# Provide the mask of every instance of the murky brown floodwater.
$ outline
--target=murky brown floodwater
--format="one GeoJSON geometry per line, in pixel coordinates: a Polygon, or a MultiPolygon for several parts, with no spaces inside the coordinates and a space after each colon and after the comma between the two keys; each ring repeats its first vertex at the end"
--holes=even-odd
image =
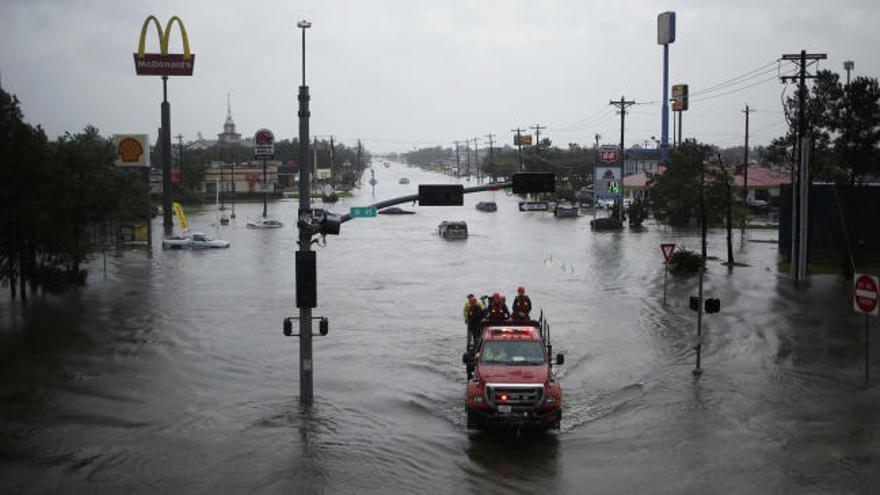
{"type": "MultiPolygon", "coordinates": [[[[315,405],[304,409],[298,402],[298,341],[281,335],[282,316],[294,313],[295,200],[275,202],[269,210],[288,224],[279,231],[246,230],[245,219],[261,214],[262,204],[237,204],[237,225],[221,228],[218,235],[233,242],[231,249],[214,251],[123,251],[93,262],[88,287],[76,294],[31,299],[26,309],[9,302],[5,289],[0,304],[0,488],[4,492],[225,492],[416,493],[507,492],[516,493],[879,492],[880,483],[880,387],[862,388],[864,319],[852,313],[847,283],[834,276],[816,276],[808,288],[796,288],[775,270],[776,245],[736,240],[736,260],[750,264],[729,274],[718,262],[710,262],[705,291],[722,299],[722,313],[705,317],[704,376],[693,379],[695,318],[686,297],[696,291],[696,279],[670,279],[669,306],[662,305],[663,274],[659,242],[671,241],[698,250],[698,233],[649,224],[642,232],[592,233],[588,217],[558,220],[544,213],[518,213],[515,197],[488,192],[467,196],[465,207],[416,208],[417,215],[355,219],[318,251],[319,314],[331,318],[331,334],[315,341],[315,405]],[[521,284],[553,323],[554,349],[567,355],[561,372],[566,401],[561,432],[520,437],[466,432],[463,406],[464,372],[460,359],[466,333],[460,318],[465,294],[503,291],[510,297],[521,284]],[[435,227],[443,219],[466,219],[472,236],[462,243],[439,240],[435,227]],[[479,213],[472,205],[488,198],[499,202],[498,213],[479,213]]],[[[377,199],[415,192],[417,184],[452,180],[395,164],[389,170],[377,164],[377,199]],[[409,186],[396,183],[404,175],[413,180],[409,186]]],[[[190,212],[190,225],[214,235],[215,211],[190,212]]],[[[367,185],[359,197],[336,204],[337,212],[371,202],[367,185]]],[[[724,258],[724,232],[713,231],[709,253],[724,258]]],[[[751,239],[773,239],[774,231],[752,231],[751,239]]],[[[876,380],[880,337],[872,339],[876,380]]]]}

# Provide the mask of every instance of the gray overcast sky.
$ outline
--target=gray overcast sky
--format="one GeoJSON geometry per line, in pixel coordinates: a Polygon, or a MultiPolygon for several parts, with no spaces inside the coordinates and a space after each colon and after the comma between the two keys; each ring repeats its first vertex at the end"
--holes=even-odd
{"type": "MultiPolygon", "coordinates": [[[[307,80],[312,96],[312,135],[333,135],[350,145],[359,137],[371,151],[403,150],[478,137],[493,133],[502,144],[511,142],[511,129],[541,124],[555,144],[591,144],[596,132],[607,142],[619,141],[619,119],[607,102],[622,95],[645,104],[632,107],[626,122],[627,146],[660,135],[662,47],[656,44],[656,16],[669,9],[677,14],[677,40],[670,48],[670,83],[689,83],[692,96],[691,110],[684,114],[684,134],[725,147],[742,143],[744,104],[759,110],[751,116],[752,143],[764,144],[783,132],[777,64],[769,65],[785,53],[822,52],[830,57],[819,66],[841,72],[843,60],[855,60],[855,74],[878,77],[880,60],[873,51],[880,45],[880,3],[875,0],[821,0],[543,1],[451,1],[447,0],[234,2],[221,0],[152,2],[4,0],[0,6],[0,67],[3,89],[19,96],[27,121],[41,124],[52,137],[93,123],[106,135],[118,132],[147,132],[154,142],[160,118],[161,79],[134,74],[133,60],[143,19],[154,13],[164,24],[172,14],[182,17],[196,58],[194,76],[169,78],[173,134],[192,140],[200,130],[209,139],[221,131],[226,111],[226,92],[232,93],[232,112],[239,132],[250,137],[260,126],[272,129],[279,140],[297,135],[297,89],[300,79],[300,34],[294,23],[302,18],[314,22],[307,34],[307,80]],[[765,66],[741,84],[696,96],[697,91],[765,66]],[[753,87],[728,94],[722,94],[748,85],[753,87]]],[[[148,51],[159,51],[154,29],[148,36],[148,51]]],[[[171,51],[181,51],[177,29],[171,34],[171,51]]]]}

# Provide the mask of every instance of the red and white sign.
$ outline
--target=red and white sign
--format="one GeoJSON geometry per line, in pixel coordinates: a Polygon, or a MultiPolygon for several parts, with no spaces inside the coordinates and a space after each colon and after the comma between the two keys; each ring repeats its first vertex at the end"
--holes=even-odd
{"type": "Polygon", "coordinates": [[[598,149],[599,155],[599,160],[605,163],[613,163],[619,161],[619,150],[617,146],[607,145],[603,145],[598,149]]]}
{"type": "Polygon", "coordinates": [[[672,243],[662,243],[660,246],[664,257],[666,262],[668,263],[675,249],[676,244],[672,243]]]}
{"type": "Polygon", "coordinates": [[[855,274],[854,281],[854,307],[855,311],[874,316],[878,315],[878,286],[880,286],[880,278],[871,275],[863,274],[855,274]]]}

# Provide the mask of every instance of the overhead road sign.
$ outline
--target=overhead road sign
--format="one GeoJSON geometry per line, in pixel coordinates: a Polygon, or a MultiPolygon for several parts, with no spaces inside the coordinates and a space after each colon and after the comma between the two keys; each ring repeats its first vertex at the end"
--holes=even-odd
{"type": "Polygon", "coordinates": [[[374,206],[369,206],[365,207],[350,207],[350,216],[353,218],[360,218],[377,217],[377,208],[374,206]]]}
{"type": "Polygon", "coordinates": [[[519,210],[523,212],[536,211],[549,211],[549,203],[540,201],[542,202],[519,202],[519,210]]]}

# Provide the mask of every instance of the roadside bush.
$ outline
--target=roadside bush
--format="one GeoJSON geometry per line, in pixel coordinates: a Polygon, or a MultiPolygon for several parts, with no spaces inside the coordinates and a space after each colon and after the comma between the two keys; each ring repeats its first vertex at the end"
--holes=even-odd
{"type": "Polygon", "coordinates": [[[675,251],[670,258],[669,265],[670,272],[677,274],[689,274],[698,273],[701,266],[705,266],[705,263],[702,261],[699,253],[682,248],[682,249],[675,251]]]}

